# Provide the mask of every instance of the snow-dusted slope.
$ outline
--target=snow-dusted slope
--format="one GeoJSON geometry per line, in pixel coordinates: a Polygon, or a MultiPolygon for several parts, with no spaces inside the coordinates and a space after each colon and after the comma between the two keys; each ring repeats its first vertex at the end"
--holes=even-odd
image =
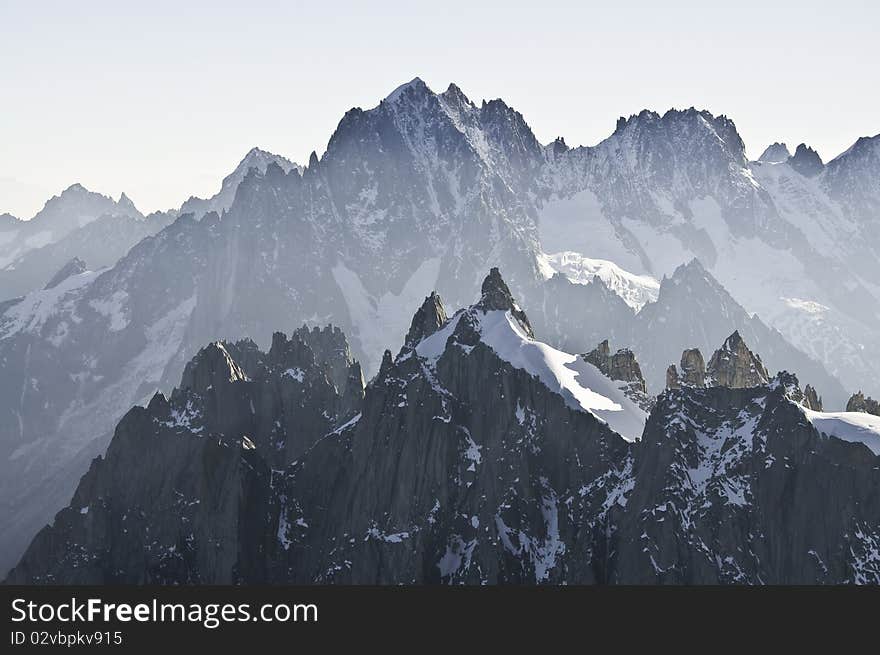
{"type": "Polygon", "coordinates": [[[620,121],[613,135],[594,147],[570,149],[557,144],[544,150],[548,159],[538,217],[544,251],[572,250],[586,257],[607,259],[631,273],[660,278],[696,256],[722,285],[751,313],[755,313],[853,387],[874,385],[880,377],[880,286],[876,283],[880,262],[880,243],[876,220],[880,197],[880,138],[863,138],[848,151],[825,166],[805,145],[790,157],[784,144],[776,144],[762,161],[749,163],[736,128],[728,118],[690,109],[659,114],[647,111],[620,121]],[[821,324],[803,308],[823,306],[821,324]]]}
{"type": "Polygon", "coordinates": [[[875,455],[880,455],[880,417],[862,412],[818,412],[803,408],[804,413],[812,425],[821,433],[851,442],[862,443],[868,447],[875,455]]]}
{"type": "Polygon", "coordinates": [[[52,197],[34,217],[26,221],[10,221],[0,233],[0,268],[5,268],[13,264],[18,257],[31,250],[43,247],[57,242],[66,235],[106,215],[134,217],[139,219],[143,218],[130,199],[123,193],[117,202],[109,197],[88,190],[79,184],[73,184],[57,196],[52,197]]]}
{"type": "Polygon", "coordinates": [[[560,351],[548,345],[530,338],[523,332],[518,322],[507,312],[487,312],[480,320],[480,327],[483,340],[503,360],[540,378],[547,387],[563,396],[570,405],[591,413],[604,421],[616,432],[629,441],[633,441],[641,437],[647,414],[625,395],[617,383],[604,376],[595,366],[584,361],[581,357],[560,351]]]}
{"type": "Polygon", "coordinates": [[[548,278],[557,272],[563,274],[571,281],[578,284],[586,284],[598,278],[602,280],[606,286],[622,298],[633,310],[639,310],[648,302],[656,300],[661,284],[654,278],[648,275],[636,275],[623,269],[612,261],[588,258],[576,252],[564,251],[558,253],[542,255],[540,259],[548,278]]]}
{"type": "Polygon", "coordinates": [[[535,339],[526,319],[516,304],[511,302],[511,309],[493,308],[499,305],[487,305],[485,298],[480,303],[458,313],[441,328],[415,345],[415,352],[433,367],[448,348],[460,348],[467,352],[475,346],[473,339],[463,334],[475,336],[502,360],[538,378],[550,390],[562,396],[570,407],[589,413],[598,418],[629,442],[640,438],[648,415],[624,392],[621,383],[610,379],[581,357],[558,350],[535,339]]]}

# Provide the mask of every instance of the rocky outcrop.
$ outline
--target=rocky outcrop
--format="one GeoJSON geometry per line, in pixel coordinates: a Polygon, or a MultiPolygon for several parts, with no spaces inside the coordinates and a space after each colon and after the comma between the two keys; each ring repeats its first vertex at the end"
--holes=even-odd
{"type": "Polygon", "coordinates": [[[426,299],[412,319],[411,325],[405,339],[405,346],[412,348],[422,340],[435,332],[446,323],[448,318],[440,297],[436,292],[432,292],[426,299]]]}
{"type": "Polygon", "coordinates": [[[607,376],[613,380],[619,380],[634,383],[642,392],[646,392],[645,383],[638,363],[632,351],[625,348],[617,350],[614,354],[611,353],[609,343],[607,339],[599,344],[595,349],[583,356],[584,359],[595,366],[607,376]]]}
{"type": "Polygon", "coordinates": [[[620,349],[612,354],[610,348],[609,341],[606,339],[599,343],[595,349],[583,355],[583,359],[597,367],[603,374],[613,380],[625,382],[624,388],[628,396],[645,409],[650,409],[653,399],[648,396],[647,389],[640,367],[633,352],[626,348],[620,349]]]}
{"type": "MultiPolygon", "coordinates": [[[[657,301],[647,303],[636,315],[632,332],[616,338],[630,345],[637,356],[649,389],[662,389],[665,385],[667,368],[671,362],[678,363],[685,348],[698,348],[705,356],[710,354],[736,330],[753,351],[758,352],[768,369],[796,371],[819,390],[827,403],[842,406],[850,394],[824,368],[786,344],[777,331],[769,328],[757,316],[752,315],[739,305],[697,259],[678,267],[673,275],[662,280],[657,301]]],[[[695,382],[700,378],[697,371],[695,382]]]]}
{"type": "Polygon", "coordinates": [[[680,363],[681,369],[681,384],[685,386],[701,387],[705,386],[706,371],[703,357],[699,349],[694,348],[683,351],[680,363]]]}
{"type": "Polygon", "coordinates": [[[492,267],[488,276],[484,280],[481,287],[481,298],[475,306],[485,311],[499,310],[504,311],[509,311],[518,322],[527,336],[534,338],[534,334],[528,318],[523,310],[518,306],[497,267],[492,267]]]}
{"type": "MultiPolygon", "coordinates": [[[[668,367],[666,388],[670,390],[689,388],[723,387],[732,388],[750,388],[764,386],[770,383],[769,375],[759,356],[748,348],[739,333],[735,331],[713,355],[710,360],[708,368],[704,367],[702,355],[698,349],[688,349],[683,352],[680,363],[681,373],[674,364],[668,367]]],[[[813,411],[822,411],[822,400],[813,386],[807,384],[802,392],[798,387],[789,391],[789,398],[813,411]]]]}
{"type": "Polygon", "coordinates": [[[869,396],[867,397],[860,391],[859,391],[851,397],[847,403],[846,407],[846,411],[851,412],[862,412],[880,416],[880,403],[869,396]]]}
{"type": "Polygon", "coordinates": [[[804,387],[804,394],[803,405],[809,409],[820,412],[823,411],[823,406],[821,397],[819,397],[814,387],[808,384],[804,387]]]}
{"type": "Polygon", "coordinates": [[[708,379],[712,381],[712,386],[722,386],[732,388],[746,388],[764,385],[769,382],[769,375],[759,355],[752,353],[746,345],[738,331],[735,331],[713,355],[709,362],[706,373],[708,379]]]}
{"type": "Polygon", "coordinates": [[[699,349],[693,348],[683,351],[680,362],[681,371],[679,372],[675,365],[670,365],[667,371],[667,377],[666,388],[679,388],[683,386],[694,387],[706,387],[706,371],[703,357],[699,349]]]}
{"type": "Polygon", "coordinates": [[[675,365],[671,364],[667,369],[666,374],[666,389],[677,389],[681,388],[680,377],[677,369],[675,365]]]}

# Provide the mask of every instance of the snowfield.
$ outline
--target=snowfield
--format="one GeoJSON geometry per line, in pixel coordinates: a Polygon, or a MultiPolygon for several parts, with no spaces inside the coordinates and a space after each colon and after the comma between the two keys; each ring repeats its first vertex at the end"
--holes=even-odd
{"type": "Polygon", "coordinates": [[[803,410],[807,418],[820,433],[843,440],[856,443],[863,443],[876,455],[880,455],[880,417],[862,412],[818,412],[803,408],[803,410]]]}
{"type": "MultiPolygon", "coordinates": [[[[628,441],[636,441],[641,437],[647,418],[646,412],[636,405],[619,387],[620,383],[607,378],[594,366],[576,355],[564,352],[529,337],[509,311],[487,311],[471,310],[478,319],[481,341],[495,352],[500,358],[513,366],[539,378],[548,389],[562,396],[570,407],[592,414],[628,441]]],[[[441,329],[423,340],[415,349],[420,357],[436,361],[445,351],[447,341],[454,331],[463,314],[459,312],[441,329]]]]}
{"type": "Polygon", "coordinates": [[[637,275],[625,270],[610,260],[588,258],[577,252],[564,251],[552,254],[542,254],[539,258],[539,264],[544,275],[548,278],[558,272],[577,284],[587,284],[598,278],[611,290],[619,296],[636,311],[640,310],[646,303],[656,301],[659,293],[660,284],[658,280],[648,275],[637,275]]]}

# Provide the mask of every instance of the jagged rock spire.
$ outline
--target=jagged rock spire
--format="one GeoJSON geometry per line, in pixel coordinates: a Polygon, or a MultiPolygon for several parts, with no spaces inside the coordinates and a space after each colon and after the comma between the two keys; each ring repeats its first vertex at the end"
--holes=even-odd
{"type": "MultiPolygon", "coordinates": [[[[681,374],[673,363],[667,370],[666,381],[667,388],[721,386],[732,388],[745,388],[758,386],[769,383],[769,375],[759,355],[753,353],[749,350],[738,331],[735,331],[713,355],[706,367],[700,349],[688,349],[683,352],[680,364],[681,374]]],[[[822,403],[813,390],[816,404],[822,403]]]]}
{"type": "Polygon", "coordinates": [[[414,347],[421,341],[432,334],[445,324],[447,320],[447,314],[441,298],[436,292],[432,292],[424,301],[422,305],[414,315],[408,332],[405,339],[405,346],[414,347]]]}
{"type": "Polygon", "coordinates": [[[683,386],[701,388],[706,386],[706,374],[704,360],[702,355],[699,349],[696,348],[692,349],[687,349],[683,351],[680,362],[681,373],[674,363],[667,368],[666,377],[666,387],[669,389],[677,389],[683,386]]]}
{"type": "Polygon", "coordinates": [[[880,416],[880,403],[869,396],[866,398],[860,389],[856,394],[853,394],[847,403],[846,407],[846,411],[851,412],[863,412],[880,416]]]}
{"type": "Polygon", "coordinates": [[[230,354],[227,349],[227,344],[217,341],[203,348],[199,352],[187,365],[182,376],[180,388],[192,390],[198,393],[203,393],[214,387],[235,382],[247,380],[248,376],[230,354]]]}
{"type": "Polygon", "coordinates": [[[816,411],[823,411],[822,399],[818,395],[816,389],[809,384],[806,384],[804,391],[803,405],[809,409],[816,411]]]}
{"type": "Polygon", "coordinates": [[[683,386],[704,387],[706,374],[704,359],[699,349],[696,348],[683,351],[680,363],[681,369],[681,379],[683,386]]]}
{"type": "Polygon", "coordinates": [[[707,377],[717,386],[723,386],[733,388],[745,388],[758,386],[769,383],[769,375],[759,355],[752,353],[746,345],[738,331],[734,331],[713,355],[708,364],[707,377]]]}
{"type": "Polygon", "coordinates": [[[812,177],[820,173],[825,166],[817,152],[802,142],[797,148],[794,155],[788,159],[789,165],[797,172],[807,177],[812,177]]]}
{"type": "Polygon", "coordinates": [[[671,364],[667,369],[666,374],[666,389],[677,389],[681,388],[680,377],[677,369],[675,364],[671,364]]]}
{"type": "Polygon", "coordinates": [[[474,306],[485,311],[509,311],[519,322],[525,332],[530,338],[534,338],[534,333],[525,312],[517,305],[507,285],[503,279],[498,268],[493,266],[482,284],[480,301],[474,306]]]}
{"type": "Polygon", "coordinates": [[[639,365],[633,352],[629,349],[623,348],[612,354],[610,348],[609,342],[606,338],[592,351],[582,356],[584,360],[596,366],[602,373],[611,379],[629,382],[637,390],[643,393],[647,392],[646,384],[639,365]]]}

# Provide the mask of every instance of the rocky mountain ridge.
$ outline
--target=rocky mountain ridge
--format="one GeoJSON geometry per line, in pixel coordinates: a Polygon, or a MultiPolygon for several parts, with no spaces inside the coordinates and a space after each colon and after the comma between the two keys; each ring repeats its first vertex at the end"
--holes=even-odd
{"type": "MultiPolygon", "coordinates": [[[[158,393],[146,408],[135,407],[121,421],[105,457],[96,458],[68,506],[37,537],[6,582],[94,584],[132,583],[563,584],[724,584],[880,583],[878,488],[879,422],[860,443],[819,421],[839,420],[802,407],[796,377],[782,372],[771,380],[755,378],[757,358],[736,334],[721,346],[714,370],[735,374],[704,377],[704,386],[684,386],[661,393],[638,439],[622,438],[614,413],[640,412],[600,369],[614,359],[606,342],[585,357],[568,356],[534,340],[529,321],[496,269],[484,280],[480,301],[449,317],[437,293],[424,298],[397,357],[386,351],[379,374],[365,387],[340,331],[302,328],[288,338],[278,333],[266,354],[250,342],[209,344],[188,364],[179,388],[168,398],[158,393]]],[[[638,380],[636,362],[619,350],[617,373],[638,380]]]]}
{"type": "MultiPolygon", "coordinates": [[[[453,84],[442,94],[413,79],[371,109],[353,109],[345,114],[324,153],[302,169],[267,160],[264,169],[248,167],[224,212],[182,216],[136,244],[110,269],[76,274],[52,290],[32,292],[20,301],[0,305],[0,444],[2,520],[12,528],[0,538],[0,562],[48,518],[47,511],[65,501],[87,461],[104,450],[116,421],[134,404],[147,404],[157,389],[170,392],[188,362],[205,343],[249,337],[266,349],[278,325],[340,325],[368,376],[380,370],[384,350],[405,341],[412,308],[434,287],[453,307],[469,303],[489,266],[498,265],[530,314],[531,328],[564,353],[586,353],[604,339],[629,346],[637,357],[650,394],[663,389],[665,367],[686,347],[713,348],[735,328],[761,353],[769,369],[795,368],[816,387],[829,407],[842,406],[848,394],[835,376],[872,381],[871,319],[871,252],[850,253],[848,243],[872,243],[857,236],[872,198],[872,141],[862,142],[808,179],[784,163],[771,166],[747,161],[731,120],[694,110],[641,114],[621,122],[613,136],[595,148],[568,148],[562,141],[544,147],[533,136],[523,116],[500,100],[474,104],[453,84]],[[800,266],[807,260],[816,270],[767,274],[787,287],[754,297],[768,286],[750,277],[778,262],[800,266]],[[555,225],[566,250],[584,248],[581,258],[551,258],[555,225]],[[851,236],[829,248],[821,239],[840,228],[851,236]],[[776,325],[812,356],[806,356],[770,326],[776,325]],[[843,262],[829,264],[815,252],[838,253],[843,262]],[[793,320],[786,324],[773,310],[782,305],[793,320]],[[697,254],[706,267],[682,265],[697,254]],[[816,209],[805,224],[800,218],[804,207],[816,209]],[[816,227],[803,237],[792,224],[816,227]],[[848,267],[861,267],[852,280],[848,267]]],[[[39,280],[38,289],[60,268],[60,263],[39,280]]]]}

